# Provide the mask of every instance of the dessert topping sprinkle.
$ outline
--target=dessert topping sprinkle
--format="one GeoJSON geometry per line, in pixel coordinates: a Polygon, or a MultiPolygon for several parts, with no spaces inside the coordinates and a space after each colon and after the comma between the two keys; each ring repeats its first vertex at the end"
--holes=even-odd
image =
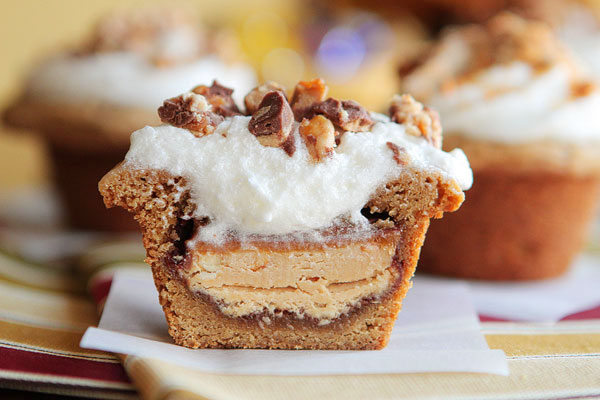
{"type": "Polygon", "coordinates": [[[592,82],[588,81],[582,82],[577,82],[571,85],[571,96],[574,98],[585,97],[589,95],[594,91],[598,89],[596,85],[592,82]]]}
{"type": "Polygon", "coordinates": [[[224,120],[223,116],[213,112],[211,104],[207,100],[205,96],[191,92],[173,98],[165,100],[163,104],[158,110],[158,115],[162,121],[176,127],[187,129],[198,137],[204,136],[213,133],[217,125],[224,120]]]}
{"type": "Polygon", "coordinates": [[[356,102],[351,100],[347,100],[341,101],[334,98],[328,98],[328,99],[314,106],[312,110],[314,114],[321,114],[328,118],[331,122],[344,131],[350,131],[355,132],[368,131],[374,124],[369,113],[366,109],[356,102]]]}
{"type": "Polygon", "coordinates": [[[325,100],[329,89],[321,78],[310,81],[300,81],[295,87],[290,103],[296,121],[300,122],[305,118],[311,118],[313,115],[313,107],[325,100]]]}
{"type": "Polygon", "coordinates": [[[434,110],[424,106],[409,95],[405,94],[400,96],[396,95],[392,100],[389,110],[389,114],[392,121],[401,124],[405,124],[406,133],[413,136],[422,136],[431,144],[437,148],[441,148],[442,142],[442,130],[438,113],[434,110]]]}
{"type": "Polygon", "coordinates": [[[527,64],[534,73],[544,73],[554,67],[559,66],[566,69],[573,78],[580,74],[580,67],[575,63],[565,47],[555,36],[550,27],[539,21],[525,19],[509,12],[502,12],[481,25],[466,25],[459,28],[450,29],[443,33],[438,44],[428,49],[402,67],[399,72],[403,80],[404,88],[421,100],[429,98],[439,91],[447,93],[461,85],[477,78],[481,72],[497,66],[507,66],[516,62],[527,64]]]}
{"type": "Polygon", "coordinates": [[[293,127],[294,118],[292,110],[285,96],[281,91],[275,90],[266,94],[262,100],[257,111],[252,116],[248,125],[249,130],[263,146],[277,147],[282,146],[287,140],[293,127]]]}
{"type": "MultiPolygon", "coordinates": [[[[321,78],[311,81],[299,82],[296,86],[290,103],[287,98],[283,87],[273,82],[267,82],[255,88],[247,94],[244,100],[247,114],[252,115],[248,124],[248,129],[262,145],[270,147],[280,147],[291,157],[296,151],[296,141],[291,133],[295,128],[295,121],[302,115],[298,130],[311,158],[318,162],[333,154],[335,147],[341,143],[341,135],[345,132],[369,132],[375,123],[368,111],[358,103],[352,100],[340,100],[332,97],[323,99],[328,90],[321,78]]],[[[184,95],[166,100],[158,111],[161,120],[174,126],[190,130],[195,136],[200,137],[213,133],[217,127],[225,118],[242,115],[232,97],[233,90],[213,81],[212,86],[200,85],[184,95]]],[[[423,105],[407,94],[401,96],[395,95],[388,110],[392,122],[404,125],[407,134],[422,138],[436,148],[441,148],[442,138],[442,130],[437,112],[423,105]]],[[[394,160],[400,165],[406,165],[411,161],[407,153],[389,141],[386,146],[394,152],[394,160]]]]}
{"type": "Polygon", "coordinates": [[[278,91],[282,92],[285,97],[285,88],[278,84],[270,81],[258,86],[253,89],[245,96],[244,101],[246,109],[246,114],[251,115],[255,113],[258,109],[261,102],[267,93],[274,91],[278,91]]]}
{"type": "Polygon", "coordinates": [[[195,87],[192,92],[205,97],[207,102],[212,106],[212,111],[224,117],[237,115],[241,115],[241,113],[232,97],[233,89],[228,88],[221,85],[215,80],[210,87],[202,85],[195,87]]]}
{"type": "Polygon", "coordinates": [[[138,54],[148,59],[156,65],[164,67],[193,60],[208,51],[207,33],[196,19],[193,11],[185,7],[177,7],[155,6],[114,13],[104,18],[97,26],[89,42],[75,54],[83,55],[107,52],[124,51],[138,54]]]}
{"type": "Polygon", "coordinates": [[[405,165],[409,164],[410,160],[410,156],[406,151],[404,148],[400,147],[394,143],[390,142],[385,143],[389,149],[393,152],[393,157],[397,164],[400,165],[405,165]]]}
{"type": "Polygon", "coordinates": [[[310,119],[304,119],[300,125],[299,132],[305,143],[309,154],[314,161],[320,161],[333,154],[333,150],[336,145],[335,138],[335,129],[333,123],[327,118],[321,115],[317,115],[310,119]]]}

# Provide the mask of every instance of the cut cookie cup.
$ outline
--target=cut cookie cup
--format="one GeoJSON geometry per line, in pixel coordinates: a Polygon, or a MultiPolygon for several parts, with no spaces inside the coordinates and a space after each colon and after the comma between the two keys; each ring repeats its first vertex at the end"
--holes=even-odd
{"type": "Polygon", "coordinates": [[[219,88],[200,86],[189,93],[165,101],[158,114],[166,125],[141,129],[133,134],[127,158],[100,181],[99,188],[107,207],[119,206],[134,214],[141,227],[145,248],[171,335],[177,344],[193,348],[341,349],[382,349],[386,344],[414,272],[430,218],[441,218],[444,212],[457,210],[464,198],[463,191],[471,184],[471,170],[462,151],[442,152],[440,129],[434,113],[407,96],[393,100],[390,117],[369,113],[356,102],[326,98],[326,86],[319,80],[298,83],[288,103],[284,88],[271,83],[256,88],[246,98],[247,116],[224,108],[228,97],[219,88]]]}
{"type": "Polygon", "coordinates": [[[108,207],[121,206],[134,213],[142,228],[144,245],[147,250],[147,263],[151,266],[160,301],[169,325],[169,332],[177,344],[193,348],[356,349],[381,349],[387,344],[393,325],[414,274],[419,254],[431,217],[440,217],[443,212],[457,210],[465,196],[458,187],[437,177],[412,172],[380,188],[364,210],[371,218],[375,226],[384,221],[383,227],[356,236],[348,227],[348,232],[326,232],[324,241],[278,241],[277,237],[265,238],[247,244],[232,240],[220,246],[199,242],[189,245],[196,229],[201,229],[203,222],[186,218],[194,212],[185,179],[160,171],[132,170],[121,164],[105,176],[99,186],[108,207]]]}

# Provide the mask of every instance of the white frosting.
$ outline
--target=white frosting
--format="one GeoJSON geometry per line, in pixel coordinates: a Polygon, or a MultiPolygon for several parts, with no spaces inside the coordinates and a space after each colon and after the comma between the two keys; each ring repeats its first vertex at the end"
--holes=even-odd
{"type": "Polygon", "coordinates": [[[468,137],[512,144],[529,142],[546,139],[583,144],[593,141],[600,141],[600,93],[597,89],[587,96],[574,98],[571,94],[572,79],[564,66],[556,66],[542,73],[536,72],[529,64],[517,61],[505,66],[494,66],[480,72],[473,78],[450,91],[437,93],[425,101],[439,111],[444,129],[447,134],[457,133],[468,137]]]}
{"type": "Polygon", "coordinates": [[[208,56],[192,62],[163,67],[157,67],[138,54],[123,52],[113,53],[102,53],[79,57],[73,56],[60,56],[47,60],[32,71],[28,84],[28,93],[39,99],[72,103],[88,102],[113,104],[119,106],[129,106],[154,110],[166,99],[188,91],[198,84],[211,84],[215,78],[223,85],[234,89],[234,100],[241,102],[246,93],[256,85],[256,77],[254,71],[246,64],[227,65],[214,56],[208,56]]]}
{"type": "Polygon", "coordinates": [[[468,189],[472,182],[472,173],[464,153],[460,149],[447,153],[433,147],[423,139],[406,134],[402,125],[391,123],[387,117],[376,115],[378,121],[370,132],[354,133],[346,132],[332,157],[318,163],[312,162],[297,132],[297,123],[294,132],[297,150],[291,158],[282,149],[262,146],[247,128],[250,117],[230,117],[220,124],[212,135],[196,138],[188,131],[170,126],[146,127],[133,133],[131,137],[131,147],[125,159],[129,167],[164,170],[176,176],[183,176],[188,180],[192,198],[197,207],[196,216],[208,216],[212,220],[209,225],[200,230],[201,241],[219,241],[228,229],[243,234],[287,234],[328,227],[339,216],[349,216],[357,223],[366,220],[360,214],[361,209],[376,189],[387,180],[399,174],[402,168],[393,159],[393,153],[385,143],[392,142],[405,149],[412,159],[408,167],[438,172],[456,181],[461,188],[468,189]]]}
{"type": "Polygon", "coordinates": [[[576,7],[567,17],[563,24],[557,29],[557,33],[561,40],[582,59],[585,63],[589,72],[600,80],[600,23],[593,13],[582,7],[576,7]]]}

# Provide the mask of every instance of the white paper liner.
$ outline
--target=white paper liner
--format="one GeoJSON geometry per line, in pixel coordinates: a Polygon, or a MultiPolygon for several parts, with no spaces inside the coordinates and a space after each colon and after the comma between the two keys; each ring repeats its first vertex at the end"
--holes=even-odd
{"type": "Polygon", "coordinates": [[[589,254],[580,255],[565,275],[557,278],[539,281],[515,282],[494,282],[459,280],[427,277],[441,284],[462,282],[468,285],[471,291],[476,310],[481,315],[514,321],[549,322],[555,322],[571,314],[600,306],[600,257],[589,254]]]}
{"type": "Polygon", "coordinates": [[[389,344],[383,351],[298,351],[264,350],[193,350],[175,345],[168,335],[164,315],[158,302],[156,290],[149,272],[145,271],[134,274],[124,271],[116,274],[98,329],[89,327],[81,342],[81,347],[159,359],[212,373],[263,375],[320,375],[434,372],[477,372],[504,375],[508,375],[508,366],[503,352],[499,350],[490,350],[480,330],[477,316],[472,306],[468,290],[463,283],[439,283],[426,278],[419,278],[407,296],[389,344]]]}

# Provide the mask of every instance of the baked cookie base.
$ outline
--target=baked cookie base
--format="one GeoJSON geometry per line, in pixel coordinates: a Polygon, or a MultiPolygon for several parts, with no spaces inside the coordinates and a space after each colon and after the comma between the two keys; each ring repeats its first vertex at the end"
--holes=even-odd
{"type": "Polygon", "coordinates": [[[112,168],[122,160],[128,149],[130,133],[146,125],[160,123],[155,111],[100,103],[46,101],[25,95],[2,112],[2,120],[11,127],[30,129],[46,140],[54,169],[54,179],[66,213],[67,225],[73,229],[107,231],[140,231],[126,211],[120,209],[108,210],[104,207],[102,199],[97,190],[97,182],[112,168]]]}
{"type": "Polygon", "coordinates": [[[575,176],[548,172],[515,172],[489,169],[474,171],[474,186],[469,191],[469,199],[458,212],[447,215],[440,221],[433,221],[427,235],[427,240],[422,251],[420,269],[430,273],[463,278],[491,280],[529,280],[555,277],[564,273],[584,244],[586,234],[595,214],[600,198],[600,178],[575,176]]]}
{"type": "Polygon", "coordinates": [[[126,232],[139,231],[139,227],[128,212],[120,208],[108,209],[104,206],[103,200],[97,189],[97,182],[113,167],[123,159],[126,150],[97,153],[84,153],[55,144],[49,143],[49,147],[52,163],[54,168],[53,173],[54,181],[64,207],[67,226],[71,228],[81,230],[120,232],[126,232]]]}

